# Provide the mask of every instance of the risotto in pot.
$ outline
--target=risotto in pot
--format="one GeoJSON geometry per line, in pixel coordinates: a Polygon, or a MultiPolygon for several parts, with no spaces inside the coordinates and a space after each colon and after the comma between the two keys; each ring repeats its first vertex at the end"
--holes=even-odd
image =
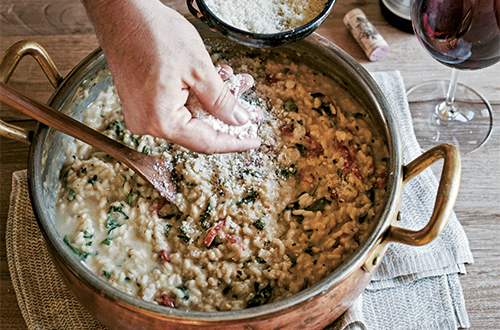
{"type": "Polygon", "coordinates": [[[257,124],[256,131],[263,143],[259,149],[238,153],[210,155],[198,154],[158,138],[131,134],[126,128],[119,98],[113,86],[99,94],[83,115],[85,124],[130,147],[147,154],[172,161],[179,188],[175,205],[169,203],[138,175],[106,154],[75,139],[67,145],[67,160],[61,171],[57,209],[57,226],[65,243],[84,265],[117,289],[149,302],[175,308],[205,311],[237,310],[261,305],[291,296],[323,279],[352,254],[369,232],[384,201],[389,160],[386,142],[377,131],[366,110],[336,81],[274,50],[253,50],[242,53],[231,53],[222,46],[209,47],[214,64],[230,64],[236,73],[250,73],[255,79],[255,86],[243,96],[246,103],[264,108],[264,116],[257,124]]]}

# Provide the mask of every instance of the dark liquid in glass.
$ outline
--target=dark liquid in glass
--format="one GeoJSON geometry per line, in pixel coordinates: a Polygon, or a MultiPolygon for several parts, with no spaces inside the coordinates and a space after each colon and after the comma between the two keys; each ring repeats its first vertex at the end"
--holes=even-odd
{"type": "Polygon", "coordinates": [[[415,33],[423,46],[436,60],[450,67],[463,70],[475,70],[490,66],[500,61],[500,0],[413,0],[412,19],[415,33]]]}

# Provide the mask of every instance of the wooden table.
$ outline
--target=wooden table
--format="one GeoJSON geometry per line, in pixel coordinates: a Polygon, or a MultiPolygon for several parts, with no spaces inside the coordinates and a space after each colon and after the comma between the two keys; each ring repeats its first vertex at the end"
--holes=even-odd
{"type": "MultiPolygon", "coordinates": [[[[462,181],[455,211],[468,236],[476,263],[467,266],[468,275],[460,277],[473,330],[500,328],[500,130],[496,126],[489,141],[478,151],[462,158],[462,181]]],[[[450,69],[430,58],[421,47],[414,36],[400,31],[389,25],[381,15],[378,1],[343,0],[337,3],[329,17],[317,31],[342,48],[370,71],[387,70],[400,70],[407,88],[425,80],[450,77],[450,69]],[[346,12],[356,7],[361,8],[390,45],[392,51],[380,62],[369,62],[343,24],[342,19],[346,12]]],[[[44,46],[63,75],[67,73],[90,52],[98,46],[92,27],[80,2],[75,0],[3,0],[1,4],[0,53],[20,39],[30,39],[44,46]]],[[[27,329],[19,308],[8,270],[5,247],[5,233],[11,187],[12,172],[27,168],[28,145],[1,137],[0,142],[1,167],[0,232],[1,237],[0,254],[0,328],[5,329],[27,329]]],[[[34,60],[25,58],[8,83],[21,92],[45,102],[54,90],[34,60]]],[[[489,99],[493,107],[494,116],[500,119],[500,64],[483,70],[462,73],[460,82],[473,86],[489,99]]],[[[34,128],[34,121],[2,106],[1,119],[26,128],[34,128]]],[[[180,0],[163,1],[183,14],[188,13],[185,3],[180,0]]]]}

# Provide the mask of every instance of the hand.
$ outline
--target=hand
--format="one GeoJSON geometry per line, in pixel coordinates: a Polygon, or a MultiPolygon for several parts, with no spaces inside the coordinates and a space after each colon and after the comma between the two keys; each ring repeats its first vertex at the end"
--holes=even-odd
{"type": "MultiPolygon", "coordinates": [[[[185,106],[190,90],[194,92],[205,109],[221,120],[230,125],[243,125],[249,120],[248,113],[224,84],[214,68],[210,57],[197,31],[184,17],[156,0],[84,0],[106,58],[122,103],[127,128],[134,134],[147,134],[166,139],[195,151],[209,154],[240,151],[256,148],[260,145],[260,138],[249,138],[239,139],[228,134],[217,132],[208,125],[193,117],[185,106]]],[[[240,92],[249,88],[253,83],[253,79],[247,74],[240,92]]]]}

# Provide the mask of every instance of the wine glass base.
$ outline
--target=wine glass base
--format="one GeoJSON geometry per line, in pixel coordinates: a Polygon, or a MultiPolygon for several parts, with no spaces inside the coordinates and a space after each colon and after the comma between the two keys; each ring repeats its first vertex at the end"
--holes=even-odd
{"type": "Polygon", "coordinates": [[[462,154],[467,154],[476,150],[484,144],[490,136],[493,125],[492,108],[488,101],[478,92],[471,88],[459,83],[456,90],[454,105],[457,110],[455,114],[447,118],[438,114],[435,107],[445,100],[449,84],[448,80],[433,80],[415,86],[408,90],[407,95],[415,133],[422,150],[426,150],[443,143],[451,143],[458,147],[462,154]]]}

